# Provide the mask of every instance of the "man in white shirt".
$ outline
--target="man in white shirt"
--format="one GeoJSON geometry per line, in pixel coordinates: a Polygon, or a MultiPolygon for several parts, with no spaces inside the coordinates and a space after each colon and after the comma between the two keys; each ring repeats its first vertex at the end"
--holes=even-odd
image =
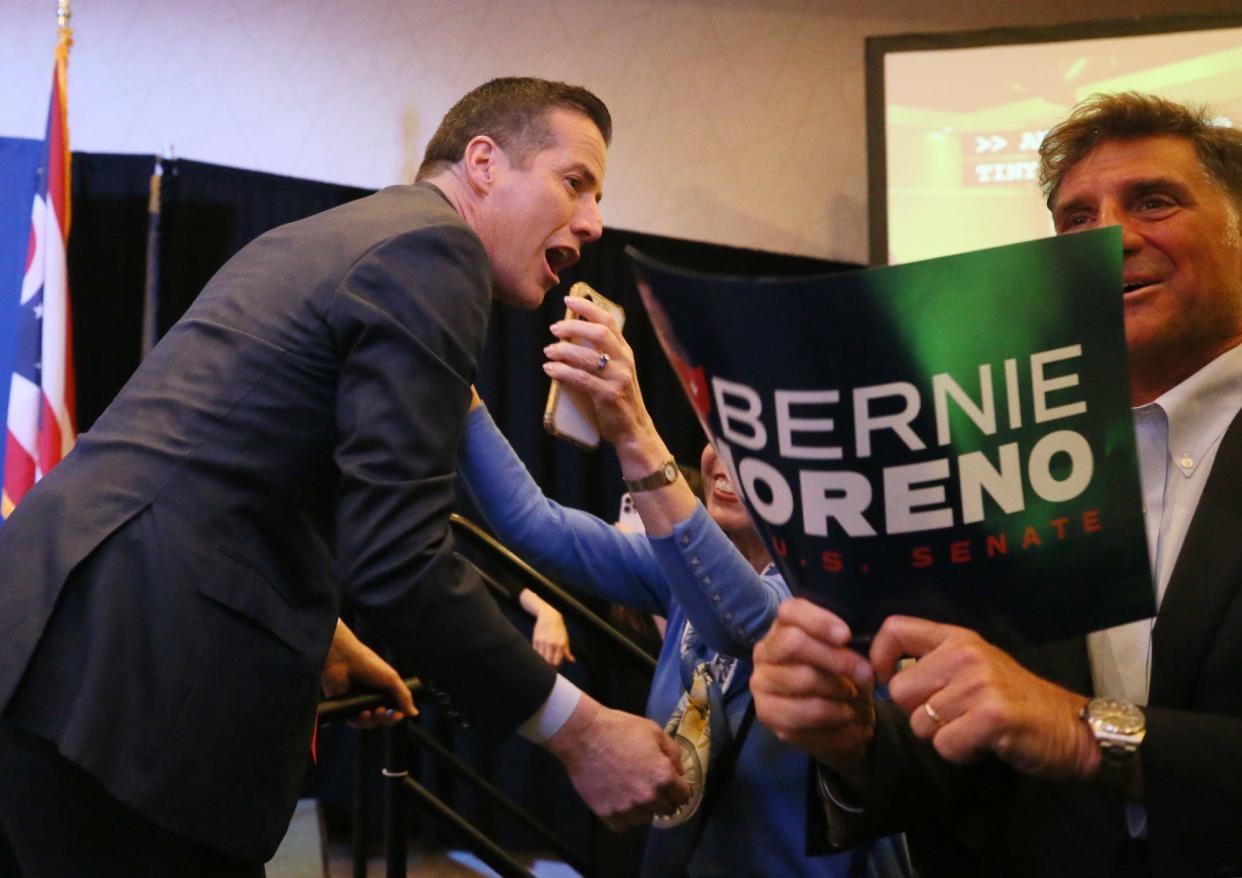
{"type": "Polygon", "coordinates": [[[1124,251],[1124,312],[1149,546],[1159,609],[1157,617],[1010,657],[969,630],[908,617],[888,618],[865,658],[846,649],[850,633],[840,619],[802,599],[789,602],[758,649],[752,687],[760,720],[817,759],[827,815],[827,846],[848,845],[874,833],[908,830],[920,875],[1242,875],[1242,640],[1242,484],[1242,346],[1242,131],[1212,125],[1205,113],[1163,99],[1131,93],[1090,98],[1049,134],[1041,148],[1041,178],[1058,234],[1120,224],[1124,251]],[[875,678],[887,684],[895,706],[871,700],[875,678]],[[919,659],[895,670],[901,656],[919,659]]]}

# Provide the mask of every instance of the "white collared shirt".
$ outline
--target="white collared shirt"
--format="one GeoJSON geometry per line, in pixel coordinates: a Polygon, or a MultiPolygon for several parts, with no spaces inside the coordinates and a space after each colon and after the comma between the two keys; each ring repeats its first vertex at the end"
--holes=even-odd
{"type": "MultiPolygon", "coordinates": [[[[1149,557],[1159,608],[1224,433],[1242,406],[1242,344],[1229,350],[1150,403],[1134,410],[1149,557]]],[[[1118,697],[1144,706],[1148,701],[1151,667],[1151,634],[1154,618],[1093,633],[1087,638],[1096,695],[1118,697]]]]}
{"type": "MultiPolygon", "coordinates": [[[[1174,567],[1224,433],[1242,407],[1242,344],[1230,349],[1149,404],[1133,409],[1149,556],[1156,593],[1157,609],[1162,602],[1174,567]]],[[[1088,645],[1095,695],[1121,698],[1142,706],[1148,702],[1151,670],[1151,635],[1155,619],[1147,619],[1088,634],[1088,645]]],[[[1146,837],[1146,809],[1138,803],[1127,803],[1127,826],[1131,837],[1146,837]]]]}

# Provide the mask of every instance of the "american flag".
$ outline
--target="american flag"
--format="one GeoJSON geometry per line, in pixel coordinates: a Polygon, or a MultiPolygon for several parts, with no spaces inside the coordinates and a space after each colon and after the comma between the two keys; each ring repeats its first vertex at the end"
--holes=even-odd
{"type": "Polygon", "coordinates": [[[16,347],[7,415],[3,491],[0,501],[0,514],[6,519],[29,489],[72,449],[75,438],[74,395],[66,253],[70,206],[70,159],[67,134],[66,68],[71,35],[64,25],[57,47],[45,143],[46,157],[33,203],[27,261],[18,307],[16,347]]]}

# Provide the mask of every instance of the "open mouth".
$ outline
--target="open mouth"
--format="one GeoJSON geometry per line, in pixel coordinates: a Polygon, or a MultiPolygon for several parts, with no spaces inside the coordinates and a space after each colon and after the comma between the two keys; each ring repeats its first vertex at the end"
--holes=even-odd
{"type": "Polygon", "coordinates": [[[575,263],[578,259],[578,254],[576,250],[570,247],[558,246],[549,248],[545,252],[545,257],[548,267],[552,274],[556,276],[559,282],[559,273],[575,263]]]}
{"type": "Polygon", "coordinates": [[[1152,285],[1155,281],[1145,280],[1143,281],[1131,281],[1123,284],[1123,294],[1129,294],[1152,285]]]}
{"type": "Polygon", "coordinates": [[[737,502],[738,499],[733,486],[727,475],[723,473],[716,473],[713,479],[712,486],[713,494],[719,499],[730,502],[737,502]]]}

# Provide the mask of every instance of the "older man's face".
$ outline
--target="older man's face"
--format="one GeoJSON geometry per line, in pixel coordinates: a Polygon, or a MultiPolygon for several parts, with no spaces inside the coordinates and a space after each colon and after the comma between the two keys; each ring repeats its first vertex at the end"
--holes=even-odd
{"type": "Polygon", "coordinates": [[[1146,401],[1185,378],[1242,339],[1242,222],[1227,195],[1209,178],[1189,141],[1172,135],[1105,141],[1064,175],[1052,210],[1058,234],[1118,224],[1123,230],[1124,267],[1124,314],[1137,404],[1146,401]],[[1139,394],[1141,384],[1153,392],[1139,394]]]}

